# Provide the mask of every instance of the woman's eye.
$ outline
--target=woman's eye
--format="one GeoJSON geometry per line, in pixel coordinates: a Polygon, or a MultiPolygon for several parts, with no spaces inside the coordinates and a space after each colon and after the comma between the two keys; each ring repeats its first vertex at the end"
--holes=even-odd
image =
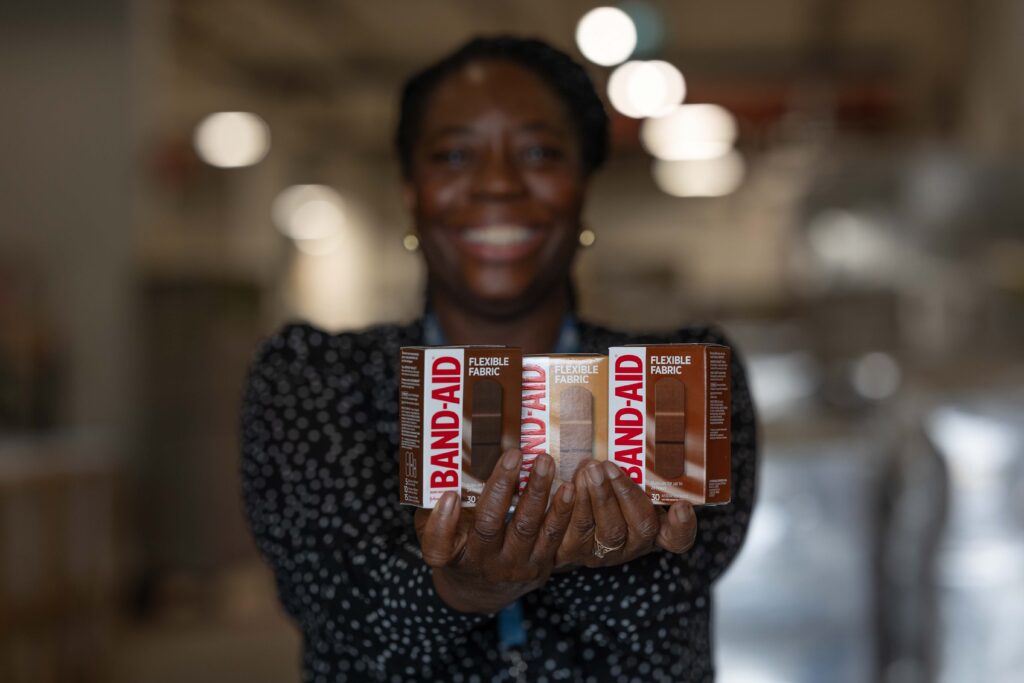
{"type": "Polygon", "coordinates": [[[470,155],[468,151],[460,148],[452,148],[440,150],[432,154],[431,158],[435,163],[451,167],[460,167],[466,164],[470,160],[470,155]]]}
{"type": "Polygon", "coordinates": [[[530,163],[541,163],[554,160],[561,158],[561,152],[557,148],[548,146],[537,145],[526,148],[523,152],[523,156],[524,160],[530,163]]]}

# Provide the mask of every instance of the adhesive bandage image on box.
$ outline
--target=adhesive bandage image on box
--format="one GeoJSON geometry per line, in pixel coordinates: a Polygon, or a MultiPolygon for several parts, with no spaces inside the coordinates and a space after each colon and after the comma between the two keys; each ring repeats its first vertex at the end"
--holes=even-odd
{"type": "Polygon", "coordinates": [[[642,486],[655,503],[664,504],[685,500],[697,505],[727,504],[731,497],[731,391],[730,348],[713,344],[668,344],[658,345],[614,347],[609,350],[609,459],[619,466],[638,484],[642,486]]]}
{"type": "Polygon", "coordinates": [[[522,355],[520,349],[492,346],[466,346],[462,347],[402,347],[400,361],[400,499],[403,504],[432,508],[446,491],[460,492],[463,506],[474,506],[503,451],[519,446],[520,386],[522,371],[522,355]]]}
{"type": "Polygon", "coordinates": [[[685,435],[685,385],[679,380],[673,377],[664,377],[654,383],[654,406],[653,421],[648,417],[648,424],[653,422],[649,441],[654,442],[649,457],[651,461],[651,469],[659,476],[666,479],[676,479],[686,475],[685,435]]]}
{"type": "Polygon", "coordinates": [[[593,354],[524,355],[523,363],[521,443],[523,458],[520,480],[520,490],[525,487],[537,456],[542,453],[549,453],[557,464],[553,487],[572,478],[580,464],[590,459],[603,458],[607,445],[607,357],[593,354]]]}
{"type": "Polygon", "coordinates": [[[581,462],[594,457],[594,397],[590,390],[581,386],[570,386],[561,391],[559,399],[560,424],[558,431],[559,453],[557,475],[561,480],[570,480],[581,462]]]}
{"type": "Polygon", "coordinates": [[[471,436],[469,449],[465,457],[468,464],[466,471],[478,481],[486,481],[501,455],[502,446],[503,389],[496,380],[484,379],[475,383],[468,427],[471,436]]]}

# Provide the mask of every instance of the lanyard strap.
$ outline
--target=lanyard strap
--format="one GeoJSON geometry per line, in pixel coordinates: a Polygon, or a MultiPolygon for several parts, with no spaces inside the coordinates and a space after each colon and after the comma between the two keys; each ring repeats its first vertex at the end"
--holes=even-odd
{"type": "MultiPolygon", "coordinates": [[[[573,312],[568,312],[563,319],[559,334],[554,347],[554,353],[578,353],[580,348],[580,339],[577,320],[573,312]]],[[[423,343],[429,346],[443,346],[448,343],[437,316],[429,308],[423,316],[423,343]]]]}

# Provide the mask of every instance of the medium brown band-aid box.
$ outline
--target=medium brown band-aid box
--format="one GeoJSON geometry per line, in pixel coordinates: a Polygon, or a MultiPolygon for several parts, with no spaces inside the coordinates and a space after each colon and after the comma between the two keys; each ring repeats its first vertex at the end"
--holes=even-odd
{"type": "Polygon", "coordinates": [[[405,347],[401,348],[399,402],[400,424],[400,502],[431,509],[446,491],[460,492],[463,506],[474,506],[503,451],[519,446],[520,393],[522,358],[521,349],[491,346],[467,346],[463,347],[405,347]]]}
{"type": "Polygon", "coordinates": [[[658,505],[686,500],[696,505],[727,504],[731,498],[731,393],[730,348],[713,344],[668,344],[659,345],[613,347],[609,349],[608,418],[609,441],[608,458],[623,469],[658,505]]]}
{"type": "Polygon", "coordinates": [[[589,459],[603,457],[607,444],[607,356],[592,354],[524,355],[522,370],[521,448],[523,457],[520,479],[520,491],[525,486],[537,456],[542,453],[551,454],[556,466],[553,488],[563,481],[570,481],[580,463],[589,459]]]}

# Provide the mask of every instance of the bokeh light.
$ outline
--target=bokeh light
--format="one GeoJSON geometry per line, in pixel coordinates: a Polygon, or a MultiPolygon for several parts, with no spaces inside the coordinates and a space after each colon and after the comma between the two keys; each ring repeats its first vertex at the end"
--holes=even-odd
{"type": "Polygon", "coordinates": [[[234,111],[210,114],[197,125],[194,136],[194,143],[196,151],[202,160],[211,165],[222,168],[236,168],[254,165],[265,157],[270,147],[270,130],[265,121],[257,115],[249,112],[234,111]]]}
{"type": "Polygon", "coordinates": [[[657,186],[664,192],[675,197],[714,197],[727,195],[735,191],[741,185],[745,172],[745,164],[741,155],[734,150],[714,159],[669,161],[656,159],[652,167],[652,173],[657,186]]]}
{"type": "Polygon", "coordinates": [[[610,77],[608,83],[608,96],[613,107],[622,114],[633,118],[656,117],[669,114],[682,102],[686,94],[685,80],[679,70],[670,63],[658,60],[652,61],[630,61],[617,68],[610,77]]]}
{"type": "Polygon", "coordinates": [[[294,241],[295,248],[300,252],[309,256],[327,256],[337,251],[340,246],[341,241],[338,235],[319,239],[300,239],[294,241]]]}
{"type": "Polygon", "coordinates": [[[590,11],[581,18],[577,26],[576,41],[581,52],[589,61],[602,66],[612,66],[625,61],[633,52],[637,43],[637,34],[635,25],[629,16],[621,10],[613,7],[599,7],[590,11]]]}
{"type": "MultiPolygon", "coordinates": [[[[345,223],[344,202],[335,190],[325,185],[308,184],[291,186],[282,191],[274,201],[272,208],[272,216],[274,224],[282,233],[296,241],[325,240],[336,237],[345,223]]],[[[315,246],[306,245],[315,250],[315,246]]]]}
{"type": "Polygon", "coordinates": [[[900,386],[902,375],[898,362],[889,354],[882,352],[871,352],[857,359],[851,369],[851,383],[858,394],[867,399],[880,400],[888,397],[894,394],[900,386]]]}
{"type": "Polygon", "coordinates": [[[684,104],[675,108],[667,115],[648,119],[643,122],[641,130],[641,141],[645,149],[655,157],[666,160],[688,160],[711,159],[725,155],[733,148],[737,135],[737,126],[735,118],[728,110],[716,104],[684,104]]]}
{"type": "Polygon", "coordinates": [[[855,273],[876,271],[890,262],[895,252],[892,242],[867,216],[841,209],[828,209],[819,213],[810,220],[807,230],[807,239],[813,253],[824,266],[831,270],[855,273]]]}

